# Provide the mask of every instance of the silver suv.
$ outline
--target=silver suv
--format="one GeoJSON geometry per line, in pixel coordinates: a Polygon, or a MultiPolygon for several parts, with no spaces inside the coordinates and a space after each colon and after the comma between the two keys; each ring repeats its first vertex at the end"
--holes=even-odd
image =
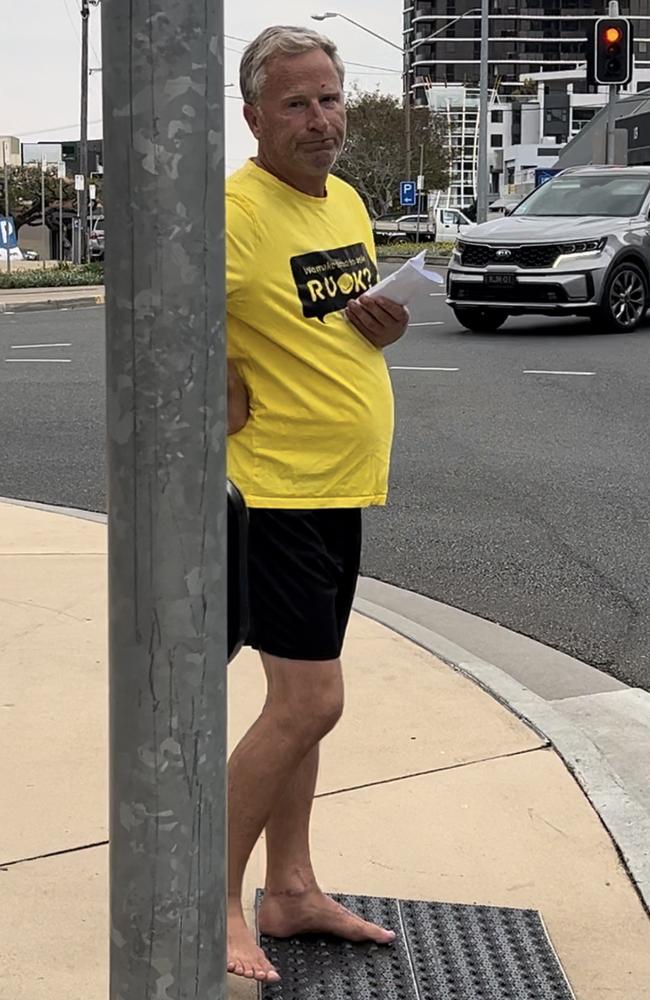
{"type": "Polygon", "coordinates": [[[530,194],[507,217],[462,230],[451,260],[448,276],[448,301],[461,325],[478,333],[497,330],[512,315],[530,314],[581,315],[590,317],[599,327],[630,332],[642,322],[650,304],[650,167],[593,167],[569,168],[530,194]]]}

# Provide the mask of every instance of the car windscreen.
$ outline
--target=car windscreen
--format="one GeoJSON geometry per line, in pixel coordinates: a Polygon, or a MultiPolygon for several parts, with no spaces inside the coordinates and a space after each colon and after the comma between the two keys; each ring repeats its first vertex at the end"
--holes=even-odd
{"type": "Polygon", "coordinates": [[[590,216],[623,217],[639,214],[650,187],[650,178],[627,175],[600,175],[592,175],[559,177],[542,185],[514,210],[513,215],[520,215],[547,217],[590,216]]]}

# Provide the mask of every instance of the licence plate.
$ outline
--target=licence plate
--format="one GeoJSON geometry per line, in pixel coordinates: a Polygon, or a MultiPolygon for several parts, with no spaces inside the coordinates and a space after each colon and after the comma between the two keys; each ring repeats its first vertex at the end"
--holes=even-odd
{"type": "Polygon", "coordinates": [[[506,286],[513,286],[517,284],[517,280],[516,275],[508,273],[506,274],[500,274],[485,274],[485,282],[487,285],[506,286]]]}

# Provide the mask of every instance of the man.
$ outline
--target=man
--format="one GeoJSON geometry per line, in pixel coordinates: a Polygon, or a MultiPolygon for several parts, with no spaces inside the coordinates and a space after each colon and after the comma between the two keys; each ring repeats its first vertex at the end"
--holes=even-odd
{"type": "Polygon", "coordinates": [[[305,28],[271,27],[245,50],[240,71],[245,118],[259,145],[258,155],[230,178],[227,187],[227,257],[229,389],[229,476],[245,495],[250,515],[250,562],[251,644],[260,651],[269,691],[262,715],[234,752],[229,763],[229,972],[270,983],[280,979],[246,927],[241,904],[242,881],[249,857],[262,831],[266,831],[267,875],[259,921],[261,933],[278,937],[323,931],[354,941],[392,942],[394,933],[361,920],[324,895],[317,884],[310,857],[309,826],[318,769],[319,743],[336,725],[344,705],[340,655],[358,575],[361,543],[361,508],[385,502],[393,427],[392,391],[382,348],[398,340],[407,329],[409,312],[385,299],[363,297],[377,279],[371,224],[358,194],[330,173],[345,140],[344,67],[332,42],[305,28]]]}

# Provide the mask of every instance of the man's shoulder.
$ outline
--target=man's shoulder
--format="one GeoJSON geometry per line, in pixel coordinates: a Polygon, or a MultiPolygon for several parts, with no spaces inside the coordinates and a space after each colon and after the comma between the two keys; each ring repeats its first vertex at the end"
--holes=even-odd
{"type": "Polygon", "coordinates": [[[256,195],[254,179],[245,165],[227,178],[225,187],[226,203],[226,218],[228,235],[232,237],[246,233],[250,235],[258,233],[259,205],[259,199],[256,195]]]}
{"type": "Polygon", "coordinates": [[[249,164],[245,164],[225,179],[225,191],[227,200],[250,210],[253,209],[255,202],[255,179],[249,168],[249,164]]]}

